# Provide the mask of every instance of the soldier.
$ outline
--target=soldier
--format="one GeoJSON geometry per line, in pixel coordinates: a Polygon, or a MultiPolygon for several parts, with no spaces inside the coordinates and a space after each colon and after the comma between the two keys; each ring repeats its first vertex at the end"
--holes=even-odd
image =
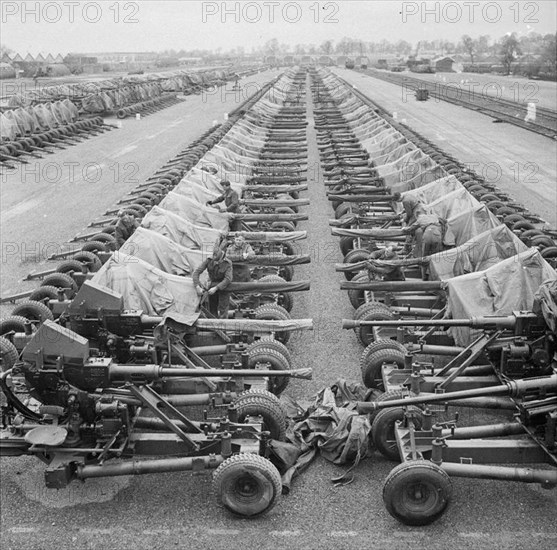
{"type": "Polygon", "coordinates": [[[116,225],[114,234],[116,242],[116,248],[119,249],[121,248],[126,240],[129,239],[134,232],[139,226],[138,222],[134,216],[128,213],[122,208],[118,213],[118,221],[116,225]]]}
{"type": "Polygon", "coordinates": [[[220,318],[227,318],[228,314],[230,298],[230,294],[226,289],[232,281],[233,277],[233,268],[232,263],[229,259],[225,257],[224,251],[219,247],[215,246],[212,258],[209,258],[203,261],[192,274],[193,281],[199,297],[206,291],[209,297],[209,311],[214,315],[220,318]],[[209,284],[206,288],[200,284],[200,276],[206,269],[209,277],[209,284]]]}
{"type": "MultiPolygon", "coordinates": [[[[414,224],[418,216],[427,212],[424,204],[418,198],[411,194],[407,194],[403,197],[399,192],[393,194],[393,200],[396,202],[402,202],[403,209],[402,218],[403,222],[406,226],[410,226],[414,224]]],[[[404,247],[404,251],[409,254],[412,249],[412,234],[408,234],[404,247]]],[[[420,234],[412,233],[416,236],[416,240],[420,239],[420,234]]],[[[417,251],[414,249],[414,255],[418,256],[417,251]]]]}
{"type": "MultiPolygon", "coordinates": [[[[440,217],[434,214],[419,214],[415,222],[402,230],[406,233],[415,237],[415,257],[425,257],[439,252],[443,250],[444,222],[440,217]]],[[[422,266],[422,276],[423,280],[427,280],[427,266],[422,266]]]]}
{"type": "MultiPolygon", "coordinates": [[[[239,194],[231,188],[231,183],[227,180],[222,180],[221,184],[223,188],[223,193],[213,200],[207,201],[206,205],[213,205],[224,201],[226,209],[225,211],[231,213],[240,213],[239,194]]],[[[230,231],[239,231],[241,228],[241,220],[230,220],[230,231]]]]}
{"type": "Polygon", "coordinates": [[[401,266],[378,265],[373,262],[373,260],[379,260],[392,261],[400,259],[396,252],[394,250],[392,246],[388,246],[383,249],[375,250],[370,253],[369,259],[371,260],[368,265],[368,272],[372,280],[372,273],[378,273],[383,276],[383,280],[390,281],[401,281],[406,280],[401,266]]]}
{"type": "Polygon", "coordinates": [[[233,244],[228,247],[226,254],[227,258],[233,262],[233,281],[238,282],[248,282],[252,279],[248,265],[242,262],[253,259],[256,255],[250,244],[246,242],[244,237],[241,235],[236,235],[233,244]]]}

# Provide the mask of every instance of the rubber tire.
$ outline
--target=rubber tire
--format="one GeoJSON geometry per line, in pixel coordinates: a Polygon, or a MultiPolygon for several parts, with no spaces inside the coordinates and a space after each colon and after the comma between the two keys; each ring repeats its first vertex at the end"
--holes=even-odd
{"type": "Polygon", "coordinates": [[[41,302],[29,300],[19,303],[13,310],[11,315],[21,316],[32,321],[38,321],[41,323],[48,319],[49,320],[53,320],[54,318],[51,310],[44,304],[41,302]]]}
{"type": "MultiPolygon", "coordinates": [[[[357,263],[361,261],[365,261],[369,259],[370,254],[368,250],[358,248],[352,250],[346,254],[342,262],[346,264],[351,263],[357,263]]],[[[354,272],[344,272],[345,279],[350,281],[355,277],[356,273],[354,272]]]]}
{"type": "Polygon", "coordinates": [[[428,525],[440,517],[446,509],[452,496],[452,483],[450,477],[439,467],[430,461],[422,460],[417,460],[403,463],[394,468],[387,477],[383,486],[383,500],[386,508],[390,515],[406,525],[417,526],[428,525]],[[422,492],[426,487],[431,498],[424,504],[430,504],[426,509],[418,508],[412,502],[410,508],[403,500],[408,493],[408,489],[416,485],[422,486],[422,492]]]}
{"type": "MultiPolygon", "coordinates": [[[[265,304],[255,309],[254,314],[254,318],[260,320],[290,320],[291,318],[287,311],[280,306],[273,304],[265,304]]],[[[275,339],[286,345],[290,337],[290,332],[277,332],[275,335],[275,339]]]]}
{"type": "MultiPolygon", "coordinates": [[[[276,305],[283,307],[289,314],[293,308],[294,302],[293,298],[292,293],[286,292],[282,292],[280,293],[275,293],[279,295],[278,296],[276,305]]],[[[260,282],[265,282],[282,283],[287,282],[283,278],[277,275],[266,275],[257,281],[260,282]]]]}
{"type": "Polygon", "coordinates": [[[545,259],[548,259],[557,258],[557,246],[550,246],[552,247],[548,247],[544,248],[541,252],[541,256],[545,259]]]}
{"type": "Polygon", "coordinates": [[[270,392],[263,390],[249,390],[239,395],[231,404],[236,407],[238,414],[238,422],[243,423],[248,416],[261,416],[264,424],[264,431],[270,432],[271,438],[278,441],[285,441],[288,422],[285,411],[277,396],[270,392]]]}
{"type": "MultiPolygon", "coordinates": [[[[363,290],[352,289],[347,291],[348,297],[352,306],[356,310],[365,303],[365,291],[363,290]]],[[[352,282],[369,282],[369,278],[367,272],[358,273],[353,277],[352,282]]]]}
{"type": "Polygon", "coordinates": [[[539,246],[544,248],[548,247],[552,247],[555,246],[555,241],[549,237],[545,236],[539,236],[531,238],[530,242],[532,247],[533,246],[539,246]]]}
{"type": "Polygon", "coordinates": [[[365,386],[369,388],[381,389],[382,383],[378,383],[377,380],[382,380],[381,373],[381,368],[384,363],[394,363],[400,368],[404,368],[404,358],[405,354],[401,350],[394,347],[381,347],[366,354],[365,359],[361,359],[362,379],[365,386]]]}
{"type": "Polygon", "coordinates": [[[54,273],[44,277],[42,281],[41,286],[53,286],[57,288],[62,288],[68,291],[66,293],[70,299],[77,290],[77,285],[71,276],[64,273],[54,273]]]}
{"type": "Polygon", "coordinates": [[[25,331],[25,324],[29,320],[22,316],[11,315],[0,320],[0,336],[3,336],[8,333],[12,332],[19,333],[25,331]]]}
{"type": "Polygon", "coordinates": [[[282,354],[291,366],[292,362],[292,357],[289,349],[281,342],[271,337],[265,336],[251,343],[245,350],[249,353],[250,349],[257,349],[263,347],[270,348],[282,354]]]}
{"type": "Polygon", "coordinates": [[[94,241],[99,241],[105,243],[114,243],[115,239],[113,235],[103,232],[95,235],[88,239],[89,242],[94,241]]]}
{"type": "Polygon", "coordinates": [[[34,301],[42,301],[46,299],[53,300],[58,300],[58,289],[53,286],[40,286],[32,292],[28,299],[34,301]]]}
{"type": "MultiPolygon", "coordinates": [[[[388,349],[398,351],[404,354],[408,353],[406,347],[398,341],[390,339],[378,339],[377,341],[373,342],[366,347],[360,356],[359,363],[363,378],[369,355],[381,349],[388,349]]],[[[383,390],[382,380],[376,387],[381,390],[383,390]]]]}
{"type": "Polygon", "coordinates": [[[224,461],[215,471],[213,475],[213,489],[218,503],[234,514],[243,517],[255,517],[267,512],[275,506],[280,498],[282,491],[282,485],[280,473],[270,461],[258,455],[242,453],[232,456],[224,461]],[[240,486],[245,487],[247,483],[251,486],[251,494],[242,494],[240,486]]]}
{"type": "Polygon", "coordinates": [[[288,221],[276,221],[271,223],[270,230],[273,231],[278,231],[293,232],[297,229],[296,228],[294,224],[288,221]]]}
{"type": "Polygon", "coordinates": [[[76,260],[68,260],[61,262],[57,267],[55,272],[60,273],[67,274],[72,272],[83,273],[82,265],[84,264],[76,260]]]}
{"type": "Polygon", "coordinates": [[[19,358],[19,354],[14,344],[4,337],[0,336],[0,369],[2,373],[12,368],[19,358]]]}
{"type": "MultiPolygon", "coordinates": [[[[395,426],[396,422],[404,420],[405,410],[403,407],[395,407],[379,410],[373,421],[371,428],[371,438],[376,449],[386,458],[391,461],[400,462],[400,455],[394,434],[395,426]]],[[[409,406],[408,409],[414,412],[421,412],[420,408],[409,406]]],[[[417,429],[421,429],[422,423],[419,415],[420,420],[415,423],[417,429]]]]}
{"type": "Polygon", "coordinates": [[[279,274],[278,276],[282,277],[285,281],[289,282],[293,280],[294,274],[294,270],[293,266],[289,265],[281,265],[283,266],[279,266],[279,274]]]}
{"type": "MultiPolygon", "coordinates": [[[[356,311],[354,318],[355,320],[364,321],[384,320],[387,321],[395,320],[395,316],[389,308],[383,304],[378,302],[368,302],[359,307],[356,311]]],[[[354,329],[358,342],[365,348],[374,341],[372,327],[359,327],[354,329]]]]}
{"type": "MultiPolygon", "coordinates": [[[[287,358],[280,352],[270,346],[259,345],[261,346],[255,346],[249,351],[248,368],[252,369],[256,368],[257,363],[269,363],[269,370],[291,370],[291,365],[287,358]]],[[[289,382],[289,378],[285,377],[277,377],[269,380],[269,391],[273,394],[278,396],[285,390],[289,382]]]]}
{"type": "Polygon", "coordinates": [[[82,251],[75,254],[72,259],[87,266],[88,272],[96,272],[103,266],[98,256],[92,252],[82,250],[82,251]]]}
{"type": "Polygon", "coordinates": [[[344,236],[340,238],[340,242],[339,243],[342,255],[345,257],[350,251],[354,249],[354,237],[350,237],[344,236]]]}
{"type": "Polygon", "coordinates": [[[86,252],[96,253],[99,252],[107,252],[107,249],[106,244],[100,241],[88,241],[82,246],[81,251],[86,252]]]}

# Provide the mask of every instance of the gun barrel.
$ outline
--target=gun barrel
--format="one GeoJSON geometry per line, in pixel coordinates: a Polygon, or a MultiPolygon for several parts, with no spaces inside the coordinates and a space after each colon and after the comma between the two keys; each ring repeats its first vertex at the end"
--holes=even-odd
{"type": "Polygon", "coordinates": [[[342,290],[366,290],[380,292],[393,292],[416,291],[422,291],[426,292],[431,291],[437,291],[444,290],[445,286],[445,283],[441,281],[412,281],[375,281],[363,282],[343,281],[340,286],[342,290]]]}
{"type": "Polygon", "coordinates": [[[155,380],[163,378],[218,377],[226,378],[229,377],[281,377],[305,379],[311,379],[312,375],[312,368],[307,368],[288,370],[233,369],[193,369],[178,367],[162,367],[158,365],[111,365],[109,368],[109,376],[111,380],[133,379],[148,380],[155,380]]]}
{"type": "Polygon", "coordinates": [[[516,317],[512,316],[506,316],[504,317],[473,317],[469,319],[404,319],[385,321],[376,320],[366,321],[360,321],[343,319],[342,324],[342,328],[347,329],[353,329],[365,326],[390,327],[411,326],[418,326],[463,327],[478,328],[487,330],[502,329],[513,329],[516,324],[516,317]]]}
{"type": "Polygon", "coordinates": [[[357,402],[357,409],[360,414],[367,414],[381,409],[438,402],[445,402],[478,397],[483,397],[501,395],[507,395],[515,397],[523,395],[527,392],[532,391],[536,391],[542,394],[549,390],[554,392],[557,388],[557,374],[548,376],[528,379],[510,380],[501,385],[437,394],[426,394],[396,400],[377,402],[357,402]]]}

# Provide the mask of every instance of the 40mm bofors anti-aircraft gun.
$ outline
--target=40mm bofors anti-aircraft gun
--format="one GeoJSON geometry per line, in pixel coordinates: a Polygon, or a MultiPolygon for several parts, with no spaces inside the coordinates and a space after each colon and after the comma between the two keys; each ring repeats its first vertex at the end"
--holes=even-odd
{"type": "Polygon", "coordinates": [[[194,420],[183,411],[189,405],[215,405],[210,394],[186,393],[183,382],[198,378],[257,377],[286,377],[311,378],[311,369],[276,371],[248,369],[198,369],[177,365],[171,367],[154,364],[118,364],[108,357],[91,357],[87,339],[50,321],[45,321],[23,350],[20,361],[0,376],[0,386],[7,402],[2,409],[2,428],[0,432],[0,456],[34,455],[46,463],[45,482],[48,487],[62,488],[74,479],[178,471],[215,470],[213,480],[218,501],[235,514],[251,517],[264,513],[275,505],[281,494],[281,479],[277,468],[268,460],[270,439],[283,440],[286,429],[286,415],[277,397],[265,390],[251,390],[220,400],[224,407],[218,418],[209,419],[206,411],[201,420],[194,420]]]}

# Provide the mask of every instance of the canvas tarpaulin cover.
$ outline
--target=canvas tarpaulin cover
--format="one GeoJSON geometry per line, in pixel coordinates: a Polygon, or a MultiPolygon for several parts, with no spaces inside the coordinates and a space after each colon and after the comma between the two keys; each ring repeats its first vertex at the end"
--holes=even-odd
{"type": "Polygon", "coordinates": [[[174,275],[166,273],[139,259],[116,251],[93,277],[92,282],[115,291],[122,295],[125,309],[141,310],[148,315],[168,317],[182,324],[192,325],[198,317],[199,298],[191,278],[174,275]]]}
{"type": "Polygon", "coordinates": [[[455,239],[456,246],[459,246],[475,236],[500,225],[500,223],[494,215],[489,210],[485,204],[478,204],[477,206],[469,210],[462,212],[447,220],[448,227],[455,239]]]}
{"type": "Polygon", "coordinates": [[[438,216],[445,219],[453,218],[464,211],[472,210],[482,204],[476,199],[464,188],[448,192],[443,196],[427,204],[427,208],[438,216]]]}
{"type": "Polygon", "coordinates": [[[506,225],[502,224],[474,237],[458,247],[429,256],[430,280],[443,280],[478,271],[484,270],[501,261],[525,251],[527,247],[506,225]]]}
{"type": "Polygon", "coordinates": [[[196,225],[204,226],[216,229],[223,232],[227,231],[229,226],[227,213],[218,212],[215,208],[212,208],[177,193],[170,191],[159,204],[159,206],[189,220],[196,225]]]}
{"type": "MultiPolygon", "coordinates": [[[[484,204],[480,204],[470,210],[465,211],[447,220],[447,232],[454,240],[454,245],[459,246],[479,234],[500,225],[497,219],[491,213],[484,204]]],[[[376,239],[387,239],[403,236],[404,234],[401,228],[376,229],[372,228],[355,229],[333,228],[331,232],[336,236],[363,237],[368,237],[376,239]]]]}
{"type": "MultiPolygon", "coordinates": [[[[541,255],[537,249],[528,249],[485,270],[460,276],[447,281],[448,302],[447,316],[454,319],[468,319],[476,316],[501,316],[510,315],[513,311],[526,310],[532,310],[534,303],[534,296],[543,282],[557,279],[557,274],[541,255]]],[[[465,346],[470,344],[479,332],[465,327],[451,327],[450,332],[458,346],[465,346]]]]}
{"type": "Polygon", "coordinates": [[[411,196],[416,197],[421,202],[425,204],[429,204],[449,193],[459,189],[465,189],[456,177],[452,175],[435,180],[418,188],[402,193],[402,197],[411,196]]]}
{"type": "Polygon", "coordinates": [[[157,232],[165,236],[179,244],[188,248],[212,251],[214,244],[219,241],[225,232],[216,229],[205,227],[195,225],[189,221],[174,213],[164,209],[159,206],[154,206],[143,219],[141,225],[143,227],[157,232]]]}
{"type": "MultiPolygon", "coordinates": [[[[187,172],[174,190],[182,193],[181,189],[189,182],[194,183],[207,189],[211,193],[218,195],[222,194],[223,188],[220,182],[225,179],[201,169],[194,167],[188,172],[187,172]]],[[[231,181],[231,186],[240,196],[245,185],[231,181]]]]}
{"type": "Polygon", "coordinates": [[[209,255],[204,251],[187,248],[160,234],[154,231],[139,227],[127,241],[124,246],[126,253],[140,259],[165,272],[181,276],[190,275],[202,262],[209,255]]]}
{"type": "Polygon", "coordinates": [[[538,303],[534,310],[540,310],[549,328],[557,335],[557,278],[543,283],[540,287],[536,296],[538,303]]]}

